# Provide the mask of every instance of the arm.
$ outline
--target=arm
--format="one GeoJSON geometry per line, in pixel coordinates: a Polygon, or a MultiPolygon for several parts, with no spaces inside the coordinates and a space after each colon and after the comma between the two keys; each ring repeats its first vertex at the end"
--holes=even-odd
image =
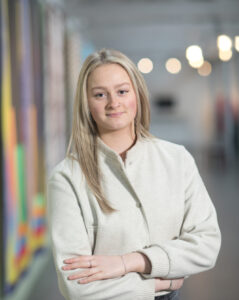
{"type": "MultiPolygon", "coordinates": [[[[151,271],[151,264],[148,258],[144,254],[137,252],[132,252],[134,253],[129,253],[124,255],[125,269],[130,272],[137,272],[149,274],[151,271]]],[[[182,287],[184,280],[184,278],[180,278],[174,279],[169,280],[160,278],[155,278],[155,290],[156,292],[168,290],[168,291],[172,291],[180,289],[182,287]]]]}
{"type": "Polygon", "coordinates": [[[158,277],[165,278],[173,278],[186,277],[212,268],[215,264],[221,244],[221,237],[215,209],[200,176],[194,160],[187,150],[184,149],[184,189],[185,193],[184,210],[184,219],[182,224],[180,236],[176,239],[160,244],[154,244],[147,248],[136,250],[147,256],[152,266],[150,274],[141,274],[146,278],[158,277]]]}
{"type": "Polygon", "coordinates": [[[132,272],[120,277],[104,280],[93,281],[87,284],[78,284],[76,280],[72,281],[67,279],[68,275],[75,274],[70,270],[66,271],[62,270],[63,260],[79,255],[91,255],[92,253],[86,230],[81,213],[80,207],[77,201],[77,197],[74,193],[70,185],[64,177],[60,173],[56,173],[48,182],[47,209],[48,226],[53,254],[58,280],[58,284],[61,292],[66,299],[71,300],[77,300],[81,298],[85,300],[91,300],[110,299],[114,300],[131,299],[153,300],[155,292],[155,279],[149,279],[145,280],[139,273],[132,272]]]}
{"type": "MultiPolygon", "coordinates": [[[[67,270],[73,270],[86,269],[83,271],[79,271],[72,275],[68,276],[68,280],[77,280],[82,284],[90,283],[97,280],[101,280],[118,277],[126,274],[130,272],[139,272],[143,273],[150,264],[146,256],[140,253],[134,252],[136,253],[129,253],[122,255],[107,255],[103,256],[99,255],[81,255],[65,260],[66,265],[61,268],[67,270]]],[[[155,278],[155,291],[157,292],[166,290],[170,291],[179,289],[183,284],[185,278],[173,279],[169,280],[160,278],[155,278]]]]}
{"type": "Polygon", "coordinates": [[[182,287],[184,280],[184,278],[174,279],[169,280],[165,279],[156,278],[155,281],[155,288],[156,292],[164,290],[165,291],[174,291],[180,289],[182,287]]]}

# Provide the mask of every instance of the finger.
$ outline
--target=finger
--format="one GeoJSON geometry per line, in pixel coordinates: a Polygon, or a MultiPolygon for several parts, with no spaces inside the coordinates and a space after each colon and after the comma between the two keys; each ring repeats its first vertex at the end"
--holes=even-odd
{"type": "Polygon", "coordinates": [[[93,256],[91,255],[81,255],[79,256],[70,258],[63,260],[63,263],[69,264],[67,263],[73,263],[79,261],[84,261],[91,260],[93,256]]]}
{"type": "Polygon", "coordinates": [[[91,276],[84,278],[81,279],[76,282],[80,284],[85,284],[95,281],[103,279],[100,277],[102,277],[101,272],[99,272],[91,276]]]}
{"type": "Polygon", "coordinates": [[[69,280],[73,280],[82,278],[86,277],[91,276],[99,272],[100,271],[96,268],[93,268],[89,269],[85,271],[78,273],[70,275],[66,278],[69,280]]]}
{"type": "Polygon", "coordinates": [[[74,263],[73,263],[62,266],[62,269],[65,270],[72,270],[80,268],[89,268],[89,267],[94,265],[88,261],[82,261],[74,263]]]}

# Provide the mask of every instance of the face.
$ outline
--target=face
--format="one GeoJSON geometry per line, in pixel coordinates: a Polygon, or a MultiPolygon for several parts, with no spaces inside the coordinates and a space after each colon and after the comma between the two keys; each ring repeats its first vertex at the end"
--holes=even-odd
{"type": "Polygon", "coordinates": [[[97,125],[98,130],[100,135],[114,131],[124,131],[130,133],[134,130],[134,121],[137,110],[137,101],[135,92],[129,76],[125,69],[118,64],[106,64],[98,67],[89,75],[87,85],[87,95],[90,112],[97,125]]]}

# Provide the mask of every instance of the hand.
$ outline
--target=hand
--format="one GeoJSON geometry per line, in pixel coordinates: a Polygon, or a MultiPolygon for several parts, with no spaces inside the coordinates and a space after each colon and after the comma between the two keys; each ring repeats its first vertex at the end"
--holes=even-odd
{"type": "MultiPolygon", "coordinates": [[[[157,292],[165,290],[169,290],[171,280],[158,278],[155,278],[155,292],[157,292]]],[[[176,290],[181,288],[183,284],[184,280],[184,278],[181,278],[177,279],[172,279],[172,283],[170,291],[171,290],[176,290]]]]}
{"type": "Polygon", "coordinates": [[[62,262],[67,264],[61,268],[64,270],[74,270],[80,268],[86,269],[85,270],[68,276],[68,280],[74,280],[79,279],[78,283],[88,283],[93,281],[117,277],[125,275],[125,269],[122,258],[121,256],[113,256],[85,255],[81,255],[76,257],[67,259],[62,262]]]}

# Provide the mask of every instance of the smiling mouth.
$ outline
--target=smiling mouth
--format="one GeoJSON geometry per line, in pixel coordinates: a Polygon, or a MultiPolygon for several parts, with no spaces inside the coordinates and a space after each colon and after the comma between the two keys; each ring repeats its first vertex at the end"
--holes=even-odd
{"type": "Polygon", "coordinates": [[[112,113],[106,114],[108,117],[118,117],[122,115],[123,113],[124,112],[120,112],[116,113],[112,113]]]}

